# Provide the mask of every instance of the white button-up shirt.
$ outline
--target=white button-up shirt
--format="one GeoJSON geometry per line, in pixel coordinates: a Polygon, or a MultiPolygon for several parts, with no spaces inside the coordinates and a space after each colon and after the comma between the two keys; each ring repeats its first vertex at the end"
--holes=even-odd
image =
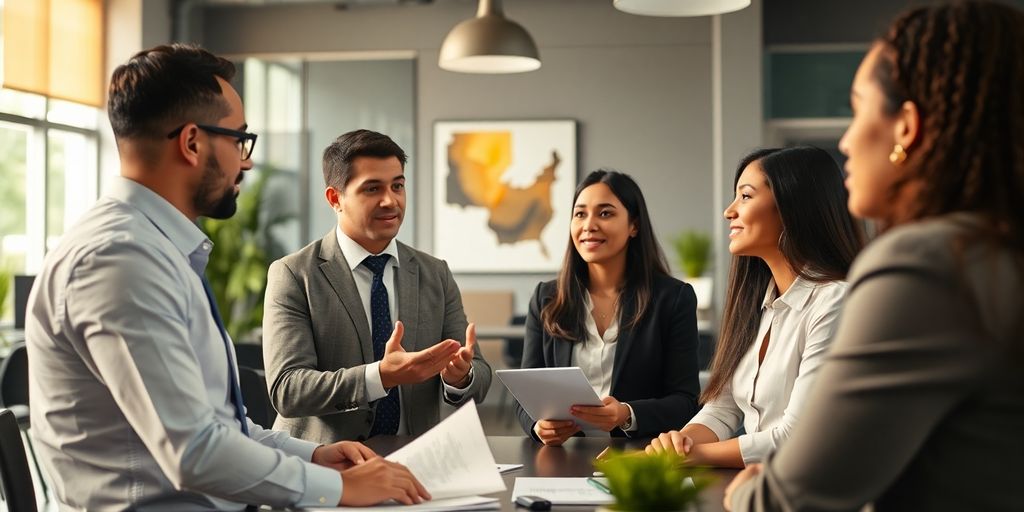
{"type": "MultiPolygon", "coordinates": [[[[345,234],[338,226],[336,232],[339,246],[352,273],[367,319],[367,324],[371,329],[371,337],[373,323],[371,305],[371,293],[373,272],[362,263],[367,257],[385,254],[390,255],[382,276],[382,281],[387,292],[391,324],[398,320],[398,303],[395,291],[395,273],[400,266],[397,243],[395,239],[391,240],[384,250],[378,254],[372,254],[345,234]]],[[[364,374],[367,400],[373,402],[386,396],[389,392],[383,386],[379,368],[381,361],[376,361],[365,366],[364,374]]],[[[462,397],[469,385],[462,389],[451,386],[442,380],[444,392],[448,398],[456,402],[462,397]]],[[[400,415],[397,435],[406,435],[408,431],[404,415],[400,415]]],[[[401,391],[399,387],[399,398],[401,404],[401,391]]],[[[472,383],[472,368],[470,379],[472,383]]]]}
{"type": "Polygon", "coordinates": [[[743,463],[761,462],[787,439],[813,384],[817,370],[823,361],[834,336],[847,286],[845,282],[814,283],[798,277],[787,291],[779,297],[774,281],[770,282],[764,297],[758,333],[739,365],[730,383],[714,401],[707,403],[689,423],[707,426],[723,441],[732,438],[742,424],[746,432],[738,438],[743,463]],[[758,362],[761,345],[770,329],[770,341],[762,363],[758,362]]]}
{"type": "MultiPolygon", "coordinates": [[[[585,302],[585,328],[587,337],[583,340],[574,344],[572,351],[572,362],[581,369],[597,395],[603,398],[611,395],[612,378],[619,331],[618,318],[618,312],[614,314],[603,335],[599,333],[593,313],[593,302],[588,291],[584,296],[585,302]]],[[[584,432],[589,437],[609,436],[607,432],[589,429],[584,432]]],[[[634,431],[638,429],[636,420],[631,406],[626,404],[633,419],[629,431],[634,431]]]]}
{"type": "Polygon", "coordinates": [[[132,180],[117,178],[108,196],[101,199],[49,254],[29,300],[26,334],[29,358],[32,428],[42,462],[55,482],[53,488],[63,510],[239,510],[249,503],[279,507],[336,505],[343,486],[338,471],[308,463],[317,445],[248,423],[251,439],[242,433],[230,395],[228,370],[237,371],[213,316],[201,280],[213,245],[189,219],[159,195],[132,180]]]}

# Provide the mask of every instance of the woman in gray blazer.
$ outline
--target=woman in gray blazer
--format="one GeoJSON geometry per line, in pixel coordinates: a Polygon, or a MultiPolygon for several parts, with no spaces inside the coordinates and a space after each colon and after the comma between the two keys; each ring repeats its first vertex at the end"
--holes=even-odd
{"type": "Polygon", "coordinates": [[[751,466],[739,474],[726,492],[726,507],[735,510],[857,510],[872,502],[875,510],[1019,510],[1024,502],[1020,463],[1024,453],[1024,209],[1020,205],[1024,182],[1024,13],[1015,8],[984,1],[914,9],[898,18],[872,48],[856,73],[851,94],[854,118],[839,146],[848,159],[849,208],[854,215],[877,220],[886,232],[857,258],[849,276],[850,292],[835,341],[802,418],[787,443],[765,463],[751,466]]]}

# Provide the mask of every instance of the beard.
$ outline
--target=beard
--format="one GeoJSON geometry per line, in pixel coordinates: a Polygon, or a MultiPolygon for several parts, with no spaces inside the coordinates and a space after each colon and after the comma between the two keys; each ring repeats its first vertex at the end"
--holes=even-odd
{"type": "MultiPolygon", "coordinates": [[[[225,173],[215,158],[211,154],[207,159],[201,182],[193,197],[193,201],[196,212],[201,216],[216,219],[226,219],[232,217],[237,211],[237,197],[233,185],[222,192],[219,188],[225,177],[225,173]]],[[[243,175],[240,171],[236,183],[240,183],[243,175]]]]}

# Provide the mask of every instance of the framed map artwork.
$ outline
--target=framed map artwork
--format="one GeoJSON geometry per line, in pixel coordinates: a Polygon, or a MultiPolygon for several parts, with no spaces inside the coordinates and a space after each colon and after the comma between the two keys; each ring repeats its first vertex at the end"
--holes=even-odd
{"type": "Polygon", "coordinates": [[[453,272],[507,273],[554,272],[559,269],[568,243],[572,199],[577,180],[576,122],[569,120],[545,121],[436,121],[434,128],[434,242],[432,254],[447,261],[453,272]]]}

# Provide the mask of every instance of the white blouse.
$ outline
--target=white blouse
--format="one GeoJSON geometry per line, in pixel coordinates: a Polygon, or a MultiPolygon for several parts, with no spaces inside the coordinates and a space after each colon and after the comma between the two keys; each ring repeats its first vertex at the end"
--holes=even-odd
{"type": "Polygon", "coordinates": [[[613,370],[618,337],[618,314],[613,316],[603,335],[600,335],[593,314],[593,304],[589,291],[585,296],[585,319],[586,339],[573,345],[572,356],[572,363],[581,368],[592,387],[599,397],[605,397],[610,395],[613,370]]]}
{"type": "MultiPolygon", "coordinates": [[[[617,312],[612,318],[603,335],[600,335],[593,314],[593,303],[589,292],[584,296],[585,302],[585,319],[586,339],[573,345],[572,354],[572,364],[581,368],[591,386],[600,398],[610,396],[615,357],[619,331],[618,316],[617,312]]],[[[638,422],[635,417],[632,407],[626,403],[633,421],[628,431],[632,432],[638,430],[638,422]]],[[[589,437],[610,436],[608,432],[587,429],[584,433],[589,437]]]]}
{"type": "Polygon", "coordinates": [[[744,464],[762,461],[788,437],[813,384],[817,369],[822,363],[834,336],[847,287],[844,281],[814,283],[798,277],[786,292],[777,298],[775,281],[770,282],[762,304],[762,314],[757,336],[740,363],[730,383],[716,399],[706,404],[688,424],[702,424],[712,430],[720,440],[731,439],[742,424],[746,432],[738,438],[744,464]],[[769,330],[771,334],[763,361],[759,366],[758,359],[762,342],[769,330]]]}

